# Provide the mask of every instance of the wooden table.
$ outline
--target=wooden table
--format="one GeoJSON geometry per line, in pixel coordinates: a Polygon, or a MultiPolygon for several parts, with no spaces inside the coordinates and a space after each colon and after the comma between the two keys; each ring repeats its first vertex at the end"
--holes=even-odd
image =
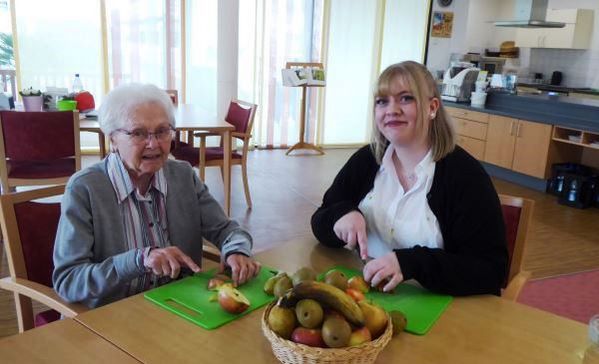
{"type": "MultiPolygon", "coordinates": [[[[463,298],[456,298],[430,331],[424,337],[405,333],[393,339],[379,357],[377,363],[540,363],[579,364],[586,345],[587,330],[586,325],[539,310],[494,296],[474,296],[463,298]]],[[[138,295],[79,315],[76,319],[139,360],[145,363],[179,362],[276,363],[268,341],[261,332],[260,322],[263,309],[255,311],[216,330],[208,331],[174,315],[138,295]]],[[[264,264],[291,272],[302,266],[312,266],[320,272],[338,263],[359,268],[360,262],[351,252],[341,249],[335,250],[316,245],[313,239],[302,239],[257,255],[258,259],[264,264]]]]}
{"type": "Polygon", "coordinates": [[[4,363],[95,363],[103,364],[110,363],[139,363],[135,359],[98,335],[89,330],[79,323],[71,319],[65,319],[19,334],[0,339],[0,361],[4,363]]]}
{"type": "MultiPolygon", "coordinates": [[[[176,130],[179,132],[187,132],[191,134],[198,131],[203,131],[222,135],[224,152],[223,171],[224,201],[224,209],[227,214],[230,214],[231,174],[231,154],[232,150],[231,133],[234,129],[234,126],[223,120],[217,119],[216,115],[210,113],[201,107],[188,104],[179,104],[175,109],[176,130]]],[[[80,124],[80,130],[99,133],[100,151],[103,159],[105,152],[104,135],[101,131],[98,121],[93,120],[83,119],[80,124]]]]}

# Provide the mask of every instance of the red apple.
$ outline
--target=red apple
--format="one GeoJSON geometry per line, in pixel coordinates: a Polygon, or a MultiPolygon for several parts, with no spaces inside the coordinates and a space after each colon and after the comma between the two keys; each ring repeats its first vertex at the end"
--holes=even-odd
{"type": "Polygon", "coordinates": [[[291,340],[295,342],[313,347],[326,347],[322,337],[321,330],[317,329],[309,329],[302,327],[298,327],[293,330],[291,336],[291,340]]]}
{"type": "Polygon", "coordinates": [[[345,290],[347,294],[355,300],[353,301],[359,302],[365,299],[365,295],[360,291],[352,288],[349,288],[345,290]]]}
{"type": "Polygon", "coordinates": [[[235,288],[229,283],[227,283],[220,286],[218,290],[218,301],[222,308],[229,313],[238,314],[246,310],[250,305],[249,300],[239,291],[235,288]]]}
{"type": "Polygon", "coordinates": [[[351,278],[350,278],[348,282],[348,286],[349,288],[357,290],[363,293],[368,293],[369,291],[369,285],[367,284],[362,276],[355,276],[351,278]]]}
{"type": "Polygon", "coordinates": [[[364,326],[364,327],[356,329],[351,333],[349,341],[348,346],[357,346],[363,343],[368,342],[372,340],[372,336],[370,332],[366,326],[364,326]]]}

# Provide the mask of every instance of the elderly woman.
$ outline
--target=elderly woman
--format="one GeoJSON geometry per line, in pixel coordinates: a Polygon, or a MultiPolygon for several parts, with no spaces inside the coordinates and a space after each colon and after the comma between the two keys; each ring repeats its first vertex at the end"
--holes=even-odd
{"type": "Polygon", "coordinates": [[[164,91],[152,85],[132,84],[118,87],[109,93],[103,103],[99,113],[102,131],[109,136],[112,144],[111,153],[102,161],[77,173],[69,180],[62,202],[62,212],[55,242],[53,283],[58,295],[71,302],[80,302],[90,307],[100,306],[146,290],[178,276],[182,267],[198,273],[202,255],[202,239],[206,238],[220,248],[223,260],[231,269],[234,282],[240,284],[255,276],[261,266],[250,257],[252,237],[235,222],[229,219],[188,163],[168,159],[175,123],[172,102],[164,91]]]}
{"type": "Polygon", "coordinates": [[[478,161],[461,148],[455,145],[453,128],[441,102],[435,81],[424,66],[415,62],[408,61],[390,66],[380,75],[374,97],[373,143],[358,150],[343,167],[324,196],[322,205],[312,217],[312,230],[321,243],[335,247],[358,248],[363,258],[374,257],[363,268],[364,277],[374,287],[383,282],[385,290],[390,290],[404,280],[414,279],[429,290],[456,295],[483,294],[498,294],[505,279],[508,259],[503,219],[498,197],[490,179],[478,161]]]}

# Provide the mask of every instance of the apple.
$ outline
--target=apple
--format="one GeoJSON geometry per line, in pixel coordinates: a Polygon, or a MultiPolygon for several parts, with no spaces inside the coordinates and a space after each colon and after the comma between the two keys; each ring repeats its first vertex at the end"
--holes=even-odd
{"type": "Polygon", "coordinates": [[[348,280],[348,286],[349,288],[357,290],[363,293],[368,293],[369,291],[369,285],[367,284],[362,276],[354,276],[348,280]]]}
{"type": "Polygon", "coordinates": [[[353,301],[359,302],[365,299],[365,295],[360,291],[352,288],[349,288],[345,290],[347,294],[355,300],[353,301]]]}
{"type": "Polygon", "coordinates": [[[295,342],[313,347],[326,347],[322,337],[321,330],[317,329],[311,329],[305,328],[300,326],[294,329],[291,335],[291,340],[295,342]]]}
{"type": "Polygon", "coordinates": [[[370,332],[366,326],[364,326],[364,327],[356,329],[351,333],[349,341],[348,346],[357,346],[366,342],[368,342],[372,340],[372,336],[370,332]]]}
{"type": "Polygon", "coordinates": [[[235,288],[229,283],[225,283],[218,288],[218,301],[221,307],[226,311],[230,313],[238,314],[245,311],[250,305],[249,300],[239,291],[235,288]]]}
{"type": "Polygon", "coordinates": [[[381,335],[384,331],[387,325],[388,317],[385,311],[379,306],[368,302],[364,300],[364,301],[357,302],[362,311],[364,315],[365,321],[365,325],[371,333],[372,338],[376,338],[381,335]]]}
{"type": "Polygon", "coordinates": [[[216,290],[226,282],[220,278],[211,278],[208,282],[208,290],[216,290]]]}

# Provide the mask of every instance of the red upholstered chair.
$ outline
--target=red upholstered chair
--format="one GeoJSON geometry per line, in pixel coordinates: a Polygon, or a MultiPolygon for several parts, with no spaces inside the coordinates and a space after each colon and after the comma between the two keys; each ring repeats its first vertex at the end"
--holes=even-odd
{"type": "Polygon", "coordinates": [[[166,89],[165,91],[169,96],[170,97],[172,102],[175,107],[178,106],[179,102],[178,94],[178,90],[174,89],[166,89]]]}
{"type": "Polygon", "coordinates": [[[531,276],[530,272],[523,270],[523,261],[525,246],[534,207],[534,201],[524,198],[500,194],[499,196],[506,228],[506,237],[509,255],[509,268],[508,273],[502,294],[504,298],[515,301],[523,287],[531,276]]]}
{"type": "Polygon", "coordinates": [[[71,304],[62,300],[52,288],[53,256],[54,241],[60,214],[60,202],[54,202],[32,201],[39,199],[63,195],[65,185],[55,186],[8,194],[0,196],[0,216],[9,266],[10,276],[0,280],[0,288],[14,292],[14,296],[19,328],[19,333],[55,320],[59,319],[61,314],[67,317],[73,317],[82,312],[86,311],[88,307],[78,304],[71,304]],[[32,299],[51,309],[34,315],[32,304],[32,299]]]}
{"type": "MultiPolygon", "coordinates": [[[[231,157],[231,165],[239,165],[241,166],[244,189],[246,200],[248,207],[252,208],[247,172],[247,157],[253,124],[256,111],[258,105],[238,100],[231,100],[225,120],[234,126],[235,130],[231,133],[232,137],[241,140],[243,144],[241,152],[234,150],[231,157]]],[[[221,175],[224,162],[224,156],[222,139],[219,147],[206,147],[206,137],[218,135],[204,132],[193,134],[200,139],[200,148],[196,148],[190,145],[182,143],[176,148],[172,152],[175,158],[187,161],[194,166],[198,166],[200,173],[200,178],[203,180],[205,176],[205,167],[216,166],[221,167],[221,175]]]]}
{"type": "Polygon", "coordinates": [[[69,111],[51,112],[30,112],[0,111],[0,177],[3,193],[12,190],[17,186],[32,185],[47,185],[65,183],[71,175],[80,169],[81,163],[79,136],[79,120],[78,113],[69,111]]]}

